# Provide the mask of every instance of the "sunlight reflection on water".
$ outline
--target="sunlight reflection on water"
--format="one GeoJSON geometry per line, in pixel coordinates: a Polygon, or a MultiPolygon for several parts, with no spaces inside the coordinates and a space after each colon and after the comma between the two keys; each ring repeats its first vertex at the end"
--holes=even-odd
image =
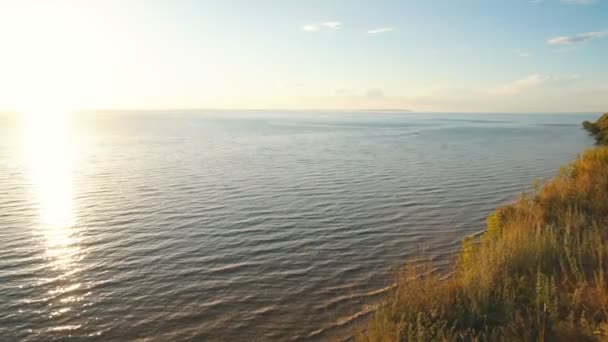
{"type": "MultiPolygon", "coordinates": [[[[78,263],[81,253],[77,239],[76,218],[73,207],[74,180],[73,173],[74,144],[70,113],[63,111],[30,111],[24,115],[24,153],[28,171],[28,179],[32,192],[32,200],[38,208],[38,223],[34,235],[41,237],[48,271],[40,275],[44,282],[53,281],[57,284],[47,291],[47,295],[58,300],[50,303],[54,308],[50,310],[49,319],[63,316],[72,310],[70,303],[80,301],[83,297],[74,293],[82,286],[75,276],[80,270],[78,263]]],[[[50,328],[64,330],[63,325],[50,328]]]]}
{"type": "Polygon", "coordinates": [[[394,268],[423,253],[436,262],[438,270],[449,268],[463,238],[484,228],[487,214],[533,184],[534,179],[551,177],[556,169],[593,142],[577,124],[594,118],[577,115],[502,116],[363,113],[264,113],[140,112],[56,113],[43,110],[24,116],[0,117],[0,307],[0,341],[92,340],[319,340],[350,332],[386,293],[394,268]]]}
{"type": "MultiPolygon", "coordinates": [[[[24,138],[25,154],[29,169],[29,178],[33,188],[35,198],[39,206],[39,214],[41,226],[52,231],[56,231],[75,225],[72,205],[73,193],[73,184],[72,159],[73,155],[69,117],[67,113],[60,112],[56,114],[49,112],[44,113],[29,113],[25,115],[25,129],[24,138]]],[[[53,245],[61,241],[61,231],[48,241],[53,245]]]]}

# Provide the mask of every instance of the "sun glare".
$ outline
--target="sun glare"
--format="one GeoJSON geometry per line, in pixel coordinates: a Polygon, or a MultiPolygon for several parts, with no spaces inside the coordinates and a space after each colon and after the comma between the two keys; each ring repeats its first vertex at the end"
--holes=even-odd
{"type": "Polygon", "coordinates": [[[91,30],[92,26],[79,10],[68,4],[55,4],[40,2],[27,5],[2,8],[0,16],[0,39],[3,45],[0,67],[1,78],[0,83],[0,98],[8,109],[24,113],[28,116],[49,117],[49,107],[55,108],[54,112],[62,112],[66,109],[83,106],[89,98],[87,94],[99,93],[98,85],[103,77],[106,64],[99,37],[101,30],[91,30]]]}
{"type": "Polygon", "coordinates": [[[23,113],[24,125],[24,150],[28,168],[29,178],[33,192],[33,199],[37,203],[39,211],[39,225],[47,241],[49,249],[57,251],[57,247],[70,245],[70,229],[75,223],[73,208],[73,149],[70,118],[70,113],[59,110],[40,110],[23,113]]]}
{"type": "Polygon", "coordinates": [[[55,228],[67,227],[73,225],[72,202],[72,189],[73,185],[72,172],[72,153],[69,114],[62,111],[31,111],[24,114],[25,138],[24,146],[30,174],[30,178],[40,209],[40,222],[44,227],[55,228]]]}

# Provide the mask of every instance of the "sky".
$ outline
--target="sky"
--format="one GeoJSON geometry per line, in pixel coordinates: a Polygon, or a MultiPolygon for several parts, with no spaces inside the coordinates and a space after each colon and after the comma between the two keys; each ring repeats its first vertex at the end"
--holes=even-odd
{"type": "Polygon", "coordinates": [[[0,109],[11,110],[52,107],[76,109],[332,109],[341,110],[390,109],[441,112],[601,112],[608,109],[608,0],[397,0],[393,1],[329,0],[192,0],[140,1],[120,0],[54,1],[0,0],[0,109]]]}

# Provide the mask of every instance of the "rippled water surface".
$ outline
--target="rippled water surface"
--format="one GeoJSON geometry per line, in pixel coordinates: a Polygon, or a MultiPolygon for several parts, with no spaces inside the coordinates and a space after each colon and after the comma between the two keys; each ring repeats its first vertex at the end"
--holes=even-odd
{"type": "Polygon", "coordinates": [[[578,124],[590,115],[481,115],[354,113],[293,113],[117,112],[80,114],[71,118],[57,115],[52,118],[0,115],[0,340],[108,340],[119,339],[272,340],[325,339],[346,331],[378,301],[389,282],[391,268],[422,252],[436,260],[439,267],[448,265],[462,238],[483,229],[485,215],[530,187],[536,178],[547,179],[591,142],[578,124]]]}

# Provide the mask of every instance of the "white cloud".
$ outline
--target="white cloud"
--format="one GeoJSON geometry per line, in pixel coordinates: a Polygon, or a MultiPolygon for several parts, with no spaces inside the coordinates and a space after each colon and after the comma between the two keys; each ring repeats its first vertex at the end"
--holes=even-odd
{"type": "Polygon", "coordinates": [[[595,32],[588,32],[579,34],[572,36],[560,36],[549,39],[546,43],[553,45],[570,45],[574,44],[581,43],[591,40],[604,37],[608,35],[608,31],[597,31],[595,32]]]}
{"type": "Polygon", "coordinates": [[[533,74],[527,77],[499,86],[496,90],[497,93],[510,94],[515,94],[525,90],[539,85],[546,82],[552,78],[549,76],[538,74],[533,74]]]}
{"type": "Polygon", "coordinates": [[[314,32],[324,30],[336,30],[341,29],[343,25],[341,22],[335,21],[331,21],[327,22],[311,24],[307,24],[301,27],[301,30],[308,32],[314,32]]]}
{"type": "Polygon", "coordinates": [[[379,34],[393,31],[396,30],[392,27],[381,27],[379,28],[371,29],[366,32],[369,34],[379,34]]]}
{"type": "Polygon", "coordinates": [[[515,95],[531,89],[546,85],[563,85],[571,83],[579,79],[581,77],[577,75],[562,77],[538,74],[533,74],[521,79],[504,84],[489,90],[490,93],[498,95],[515,95]]]}
{"type": "Polygon", "coordinates": [[[310,24],[300,27],[304,31],[311,32],[318,31],[320,30],[319,26],[310,24]]]}
{"type": "Polygon", "coordinates": [[[608,91],[608,83],[604,82],[597,83],[582,79],[576,75],[547,75],[536,73],[515,81],[488,87],[462,87],[462,85],[439,84],[407,89],[393,89],[389,90],[378,88],[363,89],[352,87],[341,88],[329,95],[315,96],[311,94],[293,100],[300,109],[351,109],[368,110],[372,109],[393,110],[409,109],[415,111],[448,112],[481,112],[538,113],[561,112],[603,112],[608,105],[608,99],[604,96],[608,91]]]}
{"type": "Polygon", "coordinates": [[[588,5],[593,4],[597,2],[597,0],[562,0],[563,3],[579,5],[588,5]]]}
{"type": "Polygon", "coordinates": [[[320,24],[320,26],[333,30],[336,30],[342,28],[343,23],[336,21],[331,21],[329,22],[325,22],[320,24]]]}
{"type": "Polygon", "coordinates": [[[524,50],[518,49],[517,49],[513,51],[518,56],[524,58],[532,56],[533,55],[529,52],[524,50]]]}

